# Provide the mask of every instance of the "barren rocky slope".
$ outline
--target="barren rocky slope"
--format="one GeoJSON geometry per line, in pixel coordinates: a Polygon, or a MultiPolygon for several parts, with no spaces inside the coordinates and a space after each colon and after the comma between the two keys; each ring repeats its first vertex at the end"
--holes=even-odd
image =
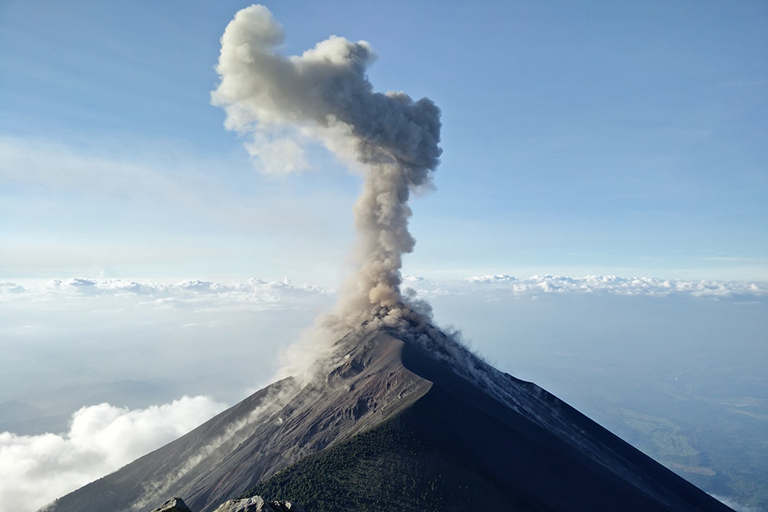
{"type": "Polygon", "coordinates": [[[55,512],[150,510],[169,496],[182,496],[194,511],[208,512],[227,500],[256,491],[267,499],[296,499],[309,512],[344,510],[383,510],[382,506],[410,510],[464,510],[468,501],[484,508],[501,510],[616,511],[726,511],[730,509],[654,461],[542,389],[495,370],[431,326],[391,329],[362,326],[338,342],[335,357],[323,373],[301,390],[292,379],[278,382],[260,391],[176,441],[56,501],[55,512]]]}

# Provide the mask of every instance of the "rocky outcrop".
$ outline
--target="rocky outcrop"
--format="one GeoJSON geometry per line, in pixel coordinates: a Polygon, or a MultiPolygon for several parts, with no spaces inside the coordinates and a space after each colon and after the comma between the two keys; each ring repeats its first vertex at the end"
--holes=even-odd
{"type": "Polygon", "coordinates": [[[173,497],[165,502],[159,507],[153,510],[152,512],[191,512],[191,511],[181,498],[173,497]]]}
{"type": "Polygon", "coordinates": [[[304,512],[297,504],[286,501],[277,501],[267,502],[259,496],[254,496],[250,498],[228,501],[219,506],[214,512],[304,512]]]}
{"type": "MultiPolygon", "coordinates": [[[[278,501],[266,502],[261,496],[254,496],[249,498],[229,500],[218,507],[214,512],[304,512],[302,508],[296,504],[288,501],[278,501]]],[[[168,500],[159,507],[151,512],[192,512],[181,498],[175,497],[168,500]]]]}

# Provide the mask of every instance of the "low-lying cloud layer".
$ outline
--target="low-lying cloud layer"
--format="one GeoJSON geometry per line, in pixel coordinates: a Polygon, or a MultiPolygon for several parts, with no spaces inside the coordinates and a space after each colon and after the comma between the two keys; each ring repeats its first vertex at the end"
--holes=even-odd
{"type": "Polygon", "coordinates": [[[653,297],[676,296],[703,297],[726,299],[756,299],[768,297],[768,283],[760,283],[744,281],[690,280],[674,280],[649,277],[624,277],[594,275],[582,277],[572,277],[545,275],[537,275],[530,277],[518,278],[505,274],[471,276],[462,281],[438,281],[412,276],[405,276],[404,283],[425,297],[450,294],[477,293],[494,294],[498,296],[509,295],[534,297],[540,294],[574,294],[599,293],[626,296],[644,296],[653,297]]]}
{"type": "Polygon", "coordinates": [[[160,300],[167,298],[182,300],[192,300],[215,296],[269,303],[292,303],[291,300],[332,294],[333,290],[307,284],[295,284],[287,279],[280,281],[265,281],[253,278],[245,282],[228,284],[199,280],[186,280],[174,283],[144,282],[119,279],[92,279],[75,277],[63,281],[55,279],[41,285],[24,286],[11,282],[0,282],[0,295],[24,294],[36,298],[46,298],[68,296],[121,295],[135,295],[160,300]]]}
{"type": "Polygon", "coordinates": [[[61,496],[117,469],[143,455],[181,436],[224,409],[225,405],[203,396],[192,397],[184,397],[171,403],[137,410],[115,407],[106,403],[82,408],[73,414],[68,432],[60,435],[51,433],[33,436],[21,436],[8,432],[0,432],[0,511],[32,512],[61,496]]]}
{"type": "MultiPolygon", "coordinates": [[[[539,275],[527,277],[516,277],[506,274],[473,276],[459,280],[438,280],[409,275],[403,277],[404,285],[425,296],[471,293],[476,292],[534,296],[543,293],[569,294],[602,293],[629,296],[679,296],[724,298],[768,298],[768,283],[748,281],[663,279],[652,277],[626,277],[591,275],[582,277],[539,275]]],[[[201,280],[186,280],[174,283],[146,282],[118,279],[95,279],[74,277],[64,280],[52,280],[46,283],[29,286],[8,281],[0,282],[0,300],[12,300],[24,297],[43,299],[58,297],[136,295],[158,300],[169,299],[188,301],[217,298],[248,301],[287,307],[296,307],[303,301],[321,297],[333,298],[337,290],[306,283],[296,284],[287,278],[280,281],[266,281],[254,278],[244,282],[221,283],[201,280]]]]}

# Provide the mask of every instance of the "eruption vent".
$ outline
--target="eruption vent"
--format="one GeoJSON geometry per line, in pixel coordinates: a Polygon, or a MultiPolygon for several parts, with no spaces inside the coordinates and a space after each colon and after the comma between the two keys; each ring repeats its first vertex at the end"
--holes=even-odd
{"type": "Polygon", "coordinates": [[[415,102],[403,92],[375,93],[365,71],[375,58],[367,41],[353,42],[334,35],[299,56],[284,57],[275,53],[275,48],[283,42],[284,32],[265,6],[254,5],[238,12],[225,31],[217,70],[222,82],[212,94],[212,104],[226,108],[226,128],[254,135],[247,148],[267,172],[289,172],[306,167],[299,141],[308,138],[318,139],[335,154],[345,160],[363,164],[365,177],[364,189],[354,208],[356,226],[359,232],[358,270],[342,292],[334,320],[344,327],[351,327],[377,317],[394,324],[399,318],[419,316],[405,304],[400,290],[402,255],[412,251],[415,242],[408,230],[408,219],[411,214],[408,201],[411,190],[428,186],[439,159],[440,110],[427,97],[415,102]]]}

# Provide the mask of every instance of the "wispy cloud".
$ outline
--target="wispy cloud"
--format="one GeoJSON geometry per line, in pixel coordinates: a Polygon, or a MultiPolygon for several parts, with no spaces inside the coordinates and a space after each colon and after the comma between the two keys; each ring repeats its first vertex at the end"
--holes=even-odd
{"type": "Polygon", "coordinates": [[[0,135],[0,182],[11,187],[23,188],[34,197],[68,205],[69,194],[83,195],[92,201],[97,198],[126,200],[125,208],[131,205],[164,209],[180,208],[187,217],[191,214],[209,216],[243,228],[257,229],[297,227],[300,220],[315,227],[325,213],[312,207],[313,215],[297,215],[315,201],[321,201],[327,207],[334,196],[325,189],[303,193],[301,198],[289,195],[285,188],[275,189],[270,182],[250,171],[246,163],[226,155],[198,155],[170,143],[162,148],[152,147],[143,141],[127,140],[121,145],[114,141],[92,144],[88,147],[79,147],[51,141],[0,135]],[[234,173],[237,179],[228,179],[228,173],[234,173]]]}
{"type": "MultiPolygon", "coordinates": [[[[336,272],[352,230],[338,228],[346,225],[354,196],[344,184],[332,183],[317,185],[292,181],[276,183],[274,178],[254,173],[246,159],[223,153],[201,155],[172,143],[156,147],[146,141],[126,140],[122,146],[113,141],[74,145],[25,137],[0,136],[0,215],[3,219],[3,242],[0,246],[0,266],[9,274],[42,277],[78,274],[93,268],[121,268],[133,275],[180,277],[200,267],[267,269],[280,275],[305,267],[307,275],[319,268],[336,272]]],[[[216,275],[228,275],[226,269],[216,275]]]]}
{"type": "Polygon", "coordinates": [[[50,190],[63,189],[102,195],[141,196],[162,197],[185,200],[193,200],[189,187],[167,175],[168,171],[181,167],[188,174],[197,171],[178,163],[172,165],[149,161],[142,161],[122,155],[100,153],[95,151],[76,150],[63,144],[25,138],[0,137],[0,180],[20,185],[39,187],[50,190]]]}

